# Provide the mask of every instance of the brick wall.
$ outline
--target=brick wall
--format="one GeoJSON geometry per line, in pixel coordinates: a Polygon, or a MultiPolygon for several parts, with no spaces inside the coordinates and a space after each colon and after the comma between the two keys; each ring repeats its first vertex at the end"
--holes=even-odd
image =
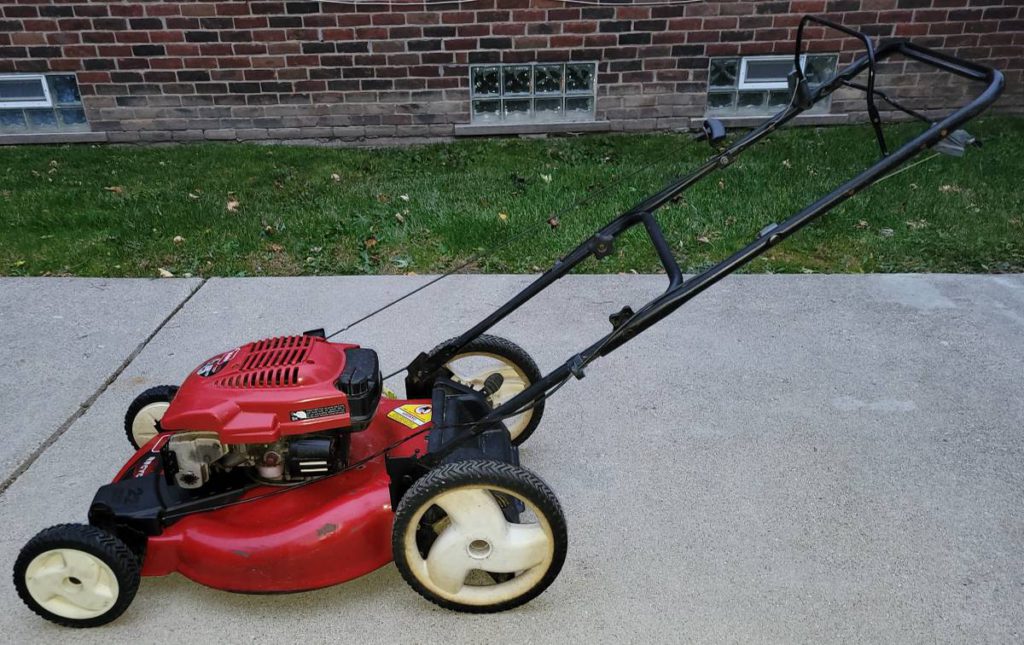
{"type": "MultiPolygon", "coordinates": [[[[111,142],[213,139],[328,139],[352,142],[451,137],[458,124],[469,124],[469,63],[599,60],[597,118],[617,130],[681,129],[703,114],[709,56],[790,53],[796,24],[803,13],[825,14],[880,38],[905,37],[998,67],[1007,73],[1008,89],[1001,110],[1024,112],[1024,7],[1019,0],[821,0],[704,2],[667,6],[586,6],[552,0],[472,0],[455,4],[396,3],[391,5],[261,1],[207,2],[80,2],[20,0],[3,4],[0,16],[0,72],[74,71],[77,76],[93,130],[106,131],[111,142]]],[[[962,97],[963,86],[901,63],[888,66],[883,84],[917,108],[944,108],[962,97]]],[[[810,29],[811,51],[839,51],[843,63],[853,57],[858,43],[810,29]]],[[[839,94],[832,110],[857,116],[862,105],[839,94]]]]}

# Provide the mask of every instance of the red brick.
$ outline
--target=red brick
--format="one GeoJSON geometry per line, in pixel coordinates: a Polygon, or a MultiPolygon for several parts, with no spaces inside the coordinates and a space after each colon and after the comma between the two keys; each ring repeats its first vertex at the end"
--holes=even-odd
{"type": "Polygon", "coordinates": [[[334,29],[325,29],[322,33],[322,39],[327,41],[338,40],[353,40],[355,36],[355,30],[351,28],[338,28],[334,29]]]}
{"type": "MultiPolygon", "coordinates": [[[[130,96],[142,106],[152,90],[182,97],[182,107],[242,106],[256,119],[269,104],[304,105],[315,111],[337,104],[377,101],[396,108],[383,114],[352,114],[348,123],[393,126],[397,135],[450,136],[453,122],[468,122],[468,63],[600,60],[600,97],[665,96],[670,102],[630,107],[612,101],[600,109],[602,118],[655,122],[702,117],[707,76],[706,56],[790,54],[796,25],[804,13],[824,13],[847,25],[868,27],[874,37],[909,37],[1006,70],[1009,85],[1001,104],[1018,112],[1024,110],[1024,55],[1024,17],[1016,0],[831,0],[711,1],[685,4],[580,6],[556,0],[472,0],[455,5],[431,7],[421,1],[384,6],[325,3],[304,5],[310,12],[289,13],[284,0],[178,0],[139,2],[104,0],[24,0],[6,5],[4,26],[17,19],[17,29],[0,30],[0,46],[59,50],[60,57],[0,60],[1,71],[79,70],[80,89],[86,97],[130,96]],[[231,93],[230,84],[249,83],[264,93],[231,93]],[[209,33],[208,42],[183,42],[187,32],[209,33]],[[133,56],[133,45],[137,53],[164,51],[164,56],[133,56]],[[444,100],[415,97],[426,90],[444,100]],[[145,82],[142,93],[132,84],[145,82]]],[[[963,100],[962,90],[916,68],[902,75],[891,66],[880,71],[890,88],[919,103],[963,100]]],[[[837,51],[845,63],[861,52],[860,43],[813,26],[807,30],[807,51],[837,51]]],[[[862,106],[849,107],[839,98],[837,108],[861,117],[862,106]]],[[[116,121],[104,120],[103,128],[116,128],[116,121]]],[[[149,138],[164,136],[159,132],[142,132],[149,138]]]]}

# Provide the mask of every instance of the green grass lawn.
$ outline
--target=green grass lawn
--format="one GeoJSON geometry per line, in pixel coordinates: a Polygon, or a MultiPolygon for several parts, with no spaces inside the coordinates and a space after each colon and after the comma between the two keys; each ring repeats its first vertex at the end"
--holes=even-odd
{"type": "MultiPolygon", "coordinates": [[[[710,149],[682,134],[622,134],[573,138],[472,140],[406,149],[368,150],[222,144],[138,148],[82,146],[0,148],[0,275],[158,276],[164,270],[179,276],[435,273],[533,229],[536,235],[490,254],[471,270],[494,272],[532,272],[545,267],[617,213],[707,157],[710,149]],[[610,181],[615,186],[596,203],[569,213],[572,205],[610,181]],[[560,214],[561,226],[553,231],[544,224],[553,213],[560,214]],[[653,159],[656,165],[622,182],[615,177],[636,172],[653,159]]],[[[960,159],[941,156],[917,165],[862,193],[753,264],[749,270],[763,272],[1024,271],[1023,118],[995,117],[976,121],[970,130],[986,143],[960,159]]],[[[798,128],[780,132],[658,214],[681,263],[689,272],[704,267],[752,239],[764,225],[779,221],[870,163],[878,153],[869,128],[798,128]]],[[[593,272],[656,271],[660,266],[641,229],[626,235],[614,256],[581,267],[593,272]]],[[[901,141],[921,126],[906,124],[888,128],[890,138],[901,141]]]]}

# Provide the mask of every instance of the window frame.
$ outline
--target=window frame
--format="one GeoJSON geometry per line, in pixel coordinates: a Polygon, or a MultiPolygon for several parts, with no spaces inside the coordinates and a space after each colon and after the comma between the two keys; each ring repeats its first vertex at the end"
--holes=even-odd
{"type": "Polygon", "coordinates": [[[513,127],[525,125],[552,125],[578,123],[592,123],[597,121],[597,89],[599,61],[593,60],[569,60],[565,61],[538,61],[522,63],[490,63],[472,64],[468,66],[470,125],[505,126],[513,127]],[[527,93],[506,93],[504,86],[504,69],[514,67],[530,67],[530,87],[527,93]],[[536,88],[536,67],[560,66],[562,70],[559,90],[555,92],[538,92],[536,88]],[[478,94],[474,82],[474,71],[487,68],[496,68],[498,75],[498,94],[478,94]],[[567,66],[591,66],[591,85],[589,90],[568,90],[567,85],[567,66]],[[589,115],[582,119],[566,119],[566,101],[572,99],[590,99],[591,107],[589,115]],[[559,118],[553,120],[537,119],[535,103],[539,100],[560,100],[559,118]],[[492,121],[478,118],[474,108],[475,101],[497,101],[499,119],[492,121]],[[521,120],[507,118],[505,106],[506,101],[529,101],[529,118],[521,120]]]}
{"type": "MultiPolygon", "coordinates": [[[[785,60],[792,61],[792,55],[756,55],[752,56],[741,56],[737,78],[736,91],[749,90],[759,90],[788,89],[788,79],[785,78],[780,81],[750,81],[746,80],[748,71],[748,62],[752,60],[759,61],[768,61],[785,60]]],[[[800,61],[801,70],[806,69],[807,54],[801,54],[800,61]]]]}
{"type": "Polygon", "coordinates": [[[45,74],[30,74],[6,73],[0,75],[0,82],[7,80],[35,80],[39,82],[42,88],[44,96],[44,100],[8,100],[0,99],[0,110],[7,109],[48,108],[54,108],[53,99],[50,92],[49,83],[45,74]]]}
{"type": "MultiPolygon", "coordinates": [[[[738,55],[709,57],[708,75],[705,92],[705,116],[728,118],[768,117],[777,112],[789,99],[773,102],[773,96],[789,92],[788,77],[784,83],[781,78],[776,81],[750,81],[745,79],[749,71],[749,63],[758,60],[788,61],[791,66],[794,58],[790,55],[769,54],[765,55],[738,55]],[[753,94],[761,95],[760,105],[743,105],[744,96],[753,94]]],[[[838,67],[839,52],[814,52],[800,55],[800,64],[805,73],[812,68],[816,79],[823,70],[834,74],[838,67]],[[827,70],[818,69],[823,62],[827,62],[827,70]]],[[[831,95],[806,112],[810,115],[831,114],[831,95]]],[[[817,87],[816,83],[810,87],[817,87]]]]}

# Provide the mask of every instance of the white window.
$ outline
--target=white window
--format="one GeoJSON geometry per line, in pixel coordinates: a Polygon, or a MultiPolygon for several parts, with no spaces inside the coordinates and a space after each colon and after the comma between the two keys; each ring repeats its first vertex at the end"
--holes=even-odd
{"type": "MultiPolygon", "coordinates": [[[[738,89],[788,89],[788,75],[793,69],[793,56],[760,56],[758,57],[746,57],[741,59],[740,71],[738,81],[738,89]]],[[[806,55],[802,55],[801,60],[801,66],[806,68],[806,55]]]]}
{"type": "Polygon", "coordinates": [[[596,63],[591,62],[575,63],[536,63],[470,66],[471,120],[475,124],[553,123],[564,122],[593,121],[595,112],[596,63]]]}
{"type": "Polygon", "coordinates": [[[52,103],[47,82],[43,75],[16,74],[5,74],[0,76],[0,109],[7,108],[26,108],[51,107],[52,103]]]}
{"type": "Polygon", "coordinates": [[[79,91],[75,75],[71,74],[1,74],[0,79],[0,135],[45,132],[81,132],[90,131],[79,91]]]}
{"type": "MultiPolygon", "coordinates": [[[[774,114],[788,105],[791,97],[788,87],[788,77],[793,68],[793,55],[725,58],[713,58],[710,62],[708,86],[707,114],[718,116],[761,116],[774,114]]],[[[835,72],[838,57],[834,54],[806,54],[801,57],[801,65],[812,89],[831,78],[835,72]]],[[[814,113],[828,112],[830,107],[830,96],[814,106],[809,112],[814,113]]]]}

